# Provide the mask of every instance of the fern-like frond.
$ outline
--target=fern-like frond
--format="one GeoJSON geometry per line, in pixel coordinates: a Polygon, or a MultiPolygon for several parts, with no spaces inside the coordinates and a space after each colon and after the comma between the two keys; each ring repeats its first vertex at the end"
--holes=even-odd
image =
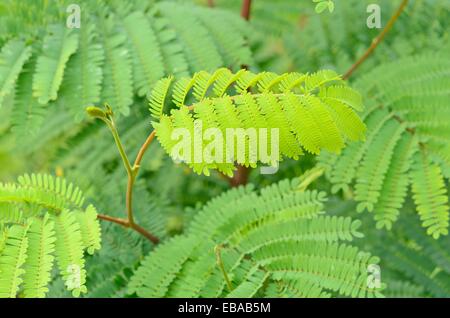
{"type": "Polygon", "coordinates": [[[73,214],[65,210],[59,214],[52,217],[52,219],[55,223],[55,228],[56,240],[55,244],[56,248],[55,255],[59,270],[65,282],[67,289],[71,291],[74,296],[78,296],[82,293],[88,292],[85,286],[86,278],[86,271],[84,267],[85,261],[83,257],[83,241],[79,223],[77,223],[76,218],[73,214]]]}
{"type": "Polygon", "coordinates": [[[129,107],[132,103],[133,99],[132,74],[132,67],[129,49],[125,46],[126,40],[125,34],[116,32],[116,28],[113,15],[104,18],[100,26],[102,43],[105,54],[105,61],[103,85],[102,95],[102,100],[116,107],[119,112],[127,116],[130,111],[129,107]]]}
{"type": "Polygon", "coordinates": [[[356,177],[357,181],[355,188],[355,200],[362,201],[357,208],[359,212],[364,210],[373,211],[373,204],[378,201],[380,193],[380,189],[389,167],[393,155],[393,151],[404,130],[404,127],[393,119],[390,119],[386,124],[384,128],[373,142],[370,151],[371,152],[370,156],[366,156],[360,167],[356,177]],[[385,140],[389,140],[388,144],[385,140]]]}
{"type": "MultiPolygon", "coordinates": [[[[151,2],[140,0],[126,4],[117,1],[105,3],[81,0],[77,3],[85,9],[82,13],[82,28],[69,29],[61,18],[61,2],[44,3],[40,1],[17,6],[12,0],[4,4],[5,16],[1,24],[0,44],[4,49],[3,58],[7,58],[6,50],[12,47],[16,49],[0,72],[0,85],[2,100],[5,93],[12,102],[12,112],[7,111],[6,116],[12,116],[13,131],[17,139],[17,148],[30,153],[55,141],[60,145],[77,132],[79,121],[83,119],[85,107],[102,101],[110,104],[124,115],[129,114],[131,105],[149,92],[159,78],[170,75],[189,76],[191,72],[226,66],[238,70],[242,64],[253,64],[248,39],[252,34],[248,25],[237,16],[218,8],[211,10],[187,3],[181,5],[168,2],[151,2]],[[54,122],[53,116],[67,120],[52,129],[42,122],[54,122]],[[24,48],[21,53],[18,43],[24,48]]],[[[138,125],[145,121],[141,118],[134,118],[134,123],[138,125]]]]}
{"type": "Polygon", "coordinates": [[[236,17],[234,15],[221,10],[220,8],[211,9],[195,8],[199,21],[210,33],[218,51],[223,57],[223,65],[231,67],[241,64],[242,65],[248,65],[253,61],[249,47],[248,47],[244,37],[236,37],[236,34],[241,34],[248,35],[248,27],[244,24],[246,23],[234,18],[236,17]],[[223,32],[223,27],[226,26],[227,32],[223,32]]]}
{"type": "Polygon", "coordinates": [[[149,107],[152,117],[159,119],[162,115],[165,102],[167,93],[170,85],[172,81],[172,77],[170,77],[164,80],[158,81],[153,89],[153,92],[149,100],[149,107]]]}
{"type": "Polygon", "coordinates": [[[273,282],[268,285],[265,296],[269,298],[329,298],[331,297],[331,294],[323,291],[320,287],[320,285],[302,278],[298,279],[289,281],[288,279],[283,283],[277,282],[273,282]]]}
{"type": "Polygon", "coordinates": [[[390,280],[388,286],[385,291],[386,298],[423,298],[424,290],[422,286],[410,283],[411,282],[403,281],[390,280]]]}
{"type": "Polygon", "coordinates": [[[76,120],[80,121],[85,114],[85,107],[100,102],[100,96],[103,78],[104,57],[105,53],[103,48],[99,41],[99,35],[94,22],[84,19],[83,27],[73,32],[78,32],[79,40],[79,46],[77,51],[69,61],[64,76],[60,92],[61,100],[73,115],[76,120]]]}
{"type": "Polygon", "coordinates": [[[254,297],[263,286],[263,285],[270,276],[270,274],[262,270],[257,270],[257,269],[250,272],[246,278],[245,281],[240,284],[229,293],[226,297],[229,298],[249,298],[254,297]]]}
{"type": "Polygon", "coordinates": [[[447,271],[443,271],[437,267],[432,261],[431,263],[428,255],[424,255],[421,251],[405,244],[398,246],[391,244],[387,244],[378,252],[383,256],[385,260],[389,262],[391,268],[396,270],[408,277],[410,277],[421,286],[429,293],[435,297],[448,297],[450,291],[450,287],[448,283],[450,278],[450,273],[447,271]]]}
{"type": "Polygon", "coordinates": [[[142,262],[143,266],[136,271],[133,279],[129,285],[130,292],[134,292],[143,297],[163,297],[167,291],[169,286],[176,277],[176,274],[181,270],[182,266],[186,261],[195,246],[194,243],[194,239],[179,237],[169,241],[163,246],[159,247],[151,253],[156,257],[148,257],[142,262]],[[170,260],[169,263],[161,263],[161,259],[170,260]]]}
{"type": "Polygon", "coordinates": [[[33,76],[32,71],[36,63],[33,60],[25,66],[25,70],[21,73],[17,82],[17,89],[11,116],[12,128],[16,135],[19,142],[23,142],[36,134],[45,118],[46,110],[46,106],[39,103],[37,99],[33,97],[33,92],[32,88],[33,82],[33,76]]]}
{"type": "MultiPolygon", "coordinates": [[[[29,129],[30,134],[24,134],[24,131],[19,130],[21,125],[19,121],[13,126],[13,130],[18,133],[19,141],[16,145],[15,149],[19,155],[32,155],[41,150],[50,151],[50,146],[60,145],[65,142],[68,135],[72,134],[80,129],[80,126],[74,126],[75,122],[71,113],[67,111],[62,111],[57,107],[46,107],[49,105],[40,105],[35,98],[32,103],[26,105],[31,106],[26,111],[31,113],[26,114],[28,122],[26,123],[27,127],[33,127],[29,129]],[[40,124],[40,127],[35,127],[36,122],[40,124]]],[[[23,114],[16,114],[23,119],[23,114]]]]}
{"type": "Polygon", "coordinates": [[[80,224],[80,229],[82,236],[82,240],[85,248],[88,253],[92,255],[95,251],[100,249],[101,243],[100,237],[101,231],[100,226],[97,220],[97,213],[95,207],[90,204],[84,212],[78,212],[75,214],[79,224],[80,224]]]}
{"type": "Polygon", "coordinates": [[[178,41],[176,32],[170,28],[170,24],[168,20],[158,15],[157,12],[153,12],[149,21],[153,28],[154,28],[157,40],[160,43],[164,66],[166,70],[165,74],[172,74],[178,76],[187,76],[189,73],[189,66],[183,51],[183,46],[178,41]]]}
{"type": "Polygon", "coordinates": [[[392,225],[397,219],[399,214],[399,210],[402,206],[405,200],[406,194],[410,181],[407,174],[412,164],[412,153],[417,152],[417,142],[412,134],[404,134],[397,144],[391,164],[386,174],[387,179],[383,187],[380,192],[378,201],[374,207],[374,218],[377,222],[377,228],[382,228],[391,229],[392,225]]]}
{"type": "Polygon", "coordinates": [[[55,178],[49,175],[33,174],[19,177],[17,184],[0,184],[0,297],[17,297],[19,292],[22,297],[45,297],[52,277],[51,273],[56,259],[62,277],[68,290],[75,296],[86,292],[86,275],[84,253],[85,249],[90,255],[100,248],[100,227],[95,209],[91,204],[84,210],[83,205],[84,199],[80,189],[62,178],[55,178]]]}
{"type": "MultiPolygon", "coordinates": [[[[252,16],[249,22],[256,24],[255,33],[259,31],[258,40],[259,45],[256,55],[258,61],[268,68],[278,71],[289,69],[319,68],[325,66],[343,72],[350,68],[380,31],[376,28],[368,29],[365,23],[354,24],[350,21],[365,21],[368,17],[366,11],[367,7],[375,2],[369,0],[358,0],[336,1],[335,11],[331,14],[317,14],[312,10],[312,6],[306,1],[285,0],[280,1],[261,0],[252,5],[252,16]],[[291,22],[282,39],[269,40],[267,35],[270,31],[270,26],[281,24],[281,19],[291,18],[291,22]],[[283,17],[279,18],[280,12],[284,12],[283,17]]],[[[447,0],[423,0],[407,6],[395,23],[396,27],[390,31],[389,35],[371,56],[371,59],[365,61],[359,68],[355,76],[368,72],[378,65],[387,61],[394,60],[420,53],[447,50],[449,42],[447,34],[448,4],[447,0]],[[436,21],[434,25],[429,24],[430,19],[436,21]]],[[[398,4],[389,0],[378,0],[376,3],[382,8],[384,17],[391,17],[397,8],[398,4]]],[[[235,7],[238,13],[240,1],[234,0],[221,0],[218,5],[235,7]]]]}
{"type": "Polygon", "coordinates": [[[20,208],[20,207],[15,204],[7,203],[4,202],[0,204],[0,224],[3,223],[13,223],[22,224],[22,223],[24,219],[24,213],[20,208]]]}
{"type": "Polygon", "coordinates": [[[136,11],[125,18],[123,22],[126,31],[128,35],[129,43],[135,48],[132,50],[134,81],[138,95],[143,96],[147,94],[149,87],[165,74],[165,70],[161,50],[154,31],[151,27],[148,19],[141,11],[136,11]]]}
{"type": "Polygon", "coordinates": [[[66,65],[71,55],[75,53],[78,47],[78,35],[68,28],[62,25],[55,25],[49,25],[46,37],[44,38],[42,50],[43,53],[37,60],[36,70],[33,79],[33,96],[36,97],[41,104],[46,104],[50,101],[57,99],[59,89],[63,79],[66,65]]]}
{"type": "Polygon", "coordinates": [[[41,204],[49,208],[60,209],[67,206],[72,207],[81,207],[84,201],[84,198],[82,192],[79,188],[68,182],[63,178],[55,178],[49,175],[35,174],[26,174],[18,178],[18,185],[8,184],[1,184],[0,191],[0,200],[3,202],[23,202],[41,204]]]}
{"type": "MultiPolygon", "coordinates": [[[[244,166],[254,165],[251,159],[255,154],[248,149],[238,151],[235,146],[220,144],[218,152],[227,156],[210,164],[202,160],[193,163],[192,156],[196,151],[196,146],[204,147],[209,143],[196,140],[189,145],[190,154],[183,154],[179,157],[172,152],[178,140],[173,140],[172,134],[178,128],[186,129],[192,137],[198,129],[203,133],[209,128],[218,128],[223,136],[227,135],[227,128],[241,129],[236,138],[246,138],[247,129],[278,129],[281,137],[279,149],[281,155],[296,158],[303,153],[302,148],[309,152],[318,153],[324,148],[337,153],[343,148],[345,140],[359,140],[363,138],[365,127],[351,108],[362,109],[362,103],[358,93],[347,86],[335,72],[323,71],[309,75],[295,73],[279,75],[271,73],[254,74],[248,71],[241,71],[235,74],[225,69],[219,69],[212,74],[204,71],[197,73],[190,79],[185,78],[175,82],[172,97],[173,103],[180,108],[171,111],[170,117],[161,114],[159,123],[154,122],[158,137],[163,147],[173,158],[188,161],[195,172],[209,174],[209,169],[217,169],[227,174],[231,173],[233,166],[231,158],[244,166]],[[192,100],[191,106],[187,108],[187,100],[192,100]],[[198,122],[202,124],[201,128],[197,127],[198,122]],[[188,111],[193,108],[193,115],[188,111]]],[[[150,110],[152,114],[160,114],[164,106],[165,97],[169,94],[171,78],[157,82],[150,98],[150,110]]],[[[261,156],[257,156],[259,161],[266,164],[274,164],[261,156]]],[[[259,140],[264,137],[260,130],[256,134],[259,140]]],[[[266,135],[266,142],[274,138],[266,135]]],[[[258,142],[259,147],[264,142],[258,142]]]]}
{"type": "Polygon", "coordinates": [[[25,262],[27,257],[28,239],[26,235],[28,228],[27,226],[18,225],[14,225],[7,229],[6,237],[7,237],[0,255],[0,297],[2,298],[15,297],[23,280],[22,276],[25,272],[22,267],[25,262]]]}
{"type": "Polygon", "coordinates": [[[178,4],[167,2],[161,2],[156,9],[160,11],[169,22],[172,27],[176,32],[181,45],[185,48],[185,57],[189,64],[191,72],[198,70],[197,67],[206,70],[213,70],[223,65],[224,65],[223,60],[213,41],[212,37],[207,28],[202,25],[196,15],[186,15],[186,5],[178,4]]]}
{"type": "Polygon", "coordinates": [[[33,298],[44,298],[48,290],[47,285],[49,284],[51,277],[51,270],[53,267],[55,245],[56,240],[53,222],[49,220],[49,216],[45,215],[42,219],[35,217],[30,221],[30,225],[27,236],[28,240],[28,244],[27,257],[24,266],[25,273],[23,278],[24,282],[24,289],[23,291],[24,297],[33,298]]]}
{"type": "MultiPolygon", "coordinates": [[[[363,114],[364,120],[368,128],[366,140],[362,144],[352,143],[337,156],[326,154],[319,157],[320,164],[327,170],[326,174],[333,185],[333,193],[342,190],[349,194],[354,184],[354,198],[358,203],[357,209],[360,213],[364,210],[375,211],[376,227],[391,229],[398,216],[411,184],[418,212],[428,233],[436,238],[448,233],[449,210],[448,195],[444,182],[450,167],[450,132],[447,119],[450,110],[448,102],[450,82],[448,78],[450,63],[446,57],[438,55],[425,55],[404,59],[394,64],[383,65],[364,76],[354,85],[362,91],[368,102],[367,109],[363,114]]],[[[356,100],[348,95],[349,100],[356,100]]]]}
{"type": "Polygon", "coordinates": [[[301,180],[291,181],[286,180],[262,190],[260,194],[253,191],[251,187],[234,189],[207,203],[190,224],[186,234],[179,236],[160,246],[145,259],[132,278],[129,287],[130,291],[141,297],[248,297],[270,295],[281,290],[292,290],[294,295],[307,297],[324,296],[331,292],[353,297],[380,296],[380,289],[367,287],[367,266],[378,262],[377,258],[361,251],[356,247],[342,243],[363,235],[358,231],[361,222],[341,217],[321,216],[325,195],[316,191],[298,191],[301,180]],[[225,271],[231,283],[231,290],[226,282],[223,271],[225,271]]]}
{"type": "Polygon", "coordinates": [[[417,206],[417,210],[422,221],[422,225],[427,229],[427,233],[431,235],[435,238],[439,238],[439,235],[448,235],[449,217],[448,192],[443,178],[441,169],[438,165],[434,164],[428,159],[426,154],[422,152],[421,154],[416,155],[411,173],[413,198],[417,206]]]}
{"type": "Polygon", "coordinates": [[[26,46],[24,42],[19,40],[11,40],[2,47],[0,54],[0,108],[2,105],[3,99],[12,92],[15,86],[17,78],[21,72],[23,67],[26,62],[30,57],[32,52],[30,47],[26,46]]]}

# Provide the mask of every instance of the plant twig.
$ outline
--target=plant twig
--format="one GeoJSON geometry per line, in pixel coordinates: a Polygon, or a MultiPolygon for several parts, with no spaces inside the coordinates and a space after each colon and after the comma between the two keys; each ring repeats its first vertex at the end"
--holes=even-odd
{"type": "Polygon", "coordinates": [[[131,165],[127,155],[120,139],[119,134],[113,119],[112,116],[108,119],[110,120],[105,121],[111,131],[123,162],[128,175],[128,179],[126,193],[126,207],[127,219],[130,224],[134,224],[134,220],[132,208],[132,195],[133,187],[136,175],[134,169],[131,165]]]}
{"type": "Polygon", "coordinates": [[[246,167],[238,164],[235,175],[231,178],[229,179],[229,183],[231,187],[238,187],[238,186],[247,184],[250,172],[250,167],[246,167]]]}
{"type": "Polygon", "coordinates": [[[98,214],[97,217],[98,219],[115,223],[121,225],[125,227],[129,227],[128,221],[126,219],[118,218],[107,215],[102,214],[98,214]]]}
{"type": "Polygon", "coordinates": [[[300,183],[297,188],[298,191],[305,191],[310,184],[315,181],[319,178],[324,174],[325,170],[323,167],[317,167],[317,166],[304,172],[300,178],[300,183]]]}
{"type": "Polygon", "coordinates": [[[213,7],[215,6],[214,1],[215,0],[207,0],[207,2],[208,6],[212,8],[213,7]]]}
{"type": "Polygon", "coordinates": [[[86,109],[89,115],[95,118],[101,119],[109,128],[112,134],[127,173],[128,179],[126,193],[126,212],[127,218],[125,219],[113,217],[107,215],[99,214],[98,219],[115,223],[134,230],[156,244],[160,241],[158,238],[137,224],[136,224],[134,220],[132,204],[133,196],[133,188],[138,172],[140,168],[140,164],[145,153],[151,143],[154,139],[156,132],[152,131],[140,149],[133,165],[131,165],[122,143],[116,126],[114,121],[112,109],[109,105],[105,105],[105,111],[93,106],[86,109]]]}
{"type": "Polygon", "coordinates": [[[251,5],[251,0],[243,0],[241,10],[241,17],[248,21],[250,17],[251,5]]]}
{"type": "Polygon", "coordinates": [[[216,262],[220,269],[223,275],[229,291],[231,292],[233,288],[232,289],[232,284],[225,269],[221,255],[221,250],[223,246],[221,245],[216,245],[214,249],[214,250],[216,257],[216,262]]]}
{"type": "Polygon", "coordinates": [[[158,243],[159,239],[135,223],[134,219],[132,202],[133,204],[133,189],[135,182],[136,178],[140,168],[140,164],[145,153],[151,143],[154,139],[156,132],[154,129],[147,138],[141,147],[138,153],[134,163],[131,169],[129,174],[128,172],[128,178],[126,194],[126,206],[127,220],[129,224],[129,227],[140,233],[154,243],[158,243]]]}
{"type": "Polygon", "coordinates": [[[126,194],[126,212],[128,221],[132,224],[134,224],[134,219],[132,207],[133,192],[133,188],[135,179],[135,176],[131,175],[128,175],[127,185],[126,194]]]}
{"type": "Polygon", "coordinates": [[[386,26],[382,31],[372,42],[370,46],[366,51],[350,68],[343,77],[343,79],[348,79],[357,68],[369,57],[376,48],[382,41],[386,35],[391,29],[397,20],[408,3],[409,0],[403,0],[399,7],[393,15],[388,22],[386,26]]]}
{"type": "Polygon", "coordinates": [[[143,228],[137,224],[134,223],[129,226],[134,230],[142,235],[155,244],[157,244],[160,242],[159,238],[152,234],[148,231],[143,228]]]}
{"type": "Polygon", "coordinates": [[[129,160],[127,156],[122,143],[119,136],[115,123],[111,117],[109,120],[104,121],[108,126],[112,134],[122,160],[128,175],[132,175],[132,168],[129,160]]]}
{"type": "Polygon", "coordinates": [[[131,223],[126,219],[113,217],[106,215],[102,214],[98,214],[97,217],[98,219],[118,224],[126,228],[130,228],[134,230],[142,235],[155,244],[159,244],[159,238],[158,238],[140,226],[135,223],[131,223]]]}
{"type": "Polygon", "coordinates": [[[138,153],[134,163],[133,168],[134,170],[138,170],[144,154],[151,143],[155,137],[156,133],[156,130],[153,130],[147,138],[143,145],[141,147],[138,153]]]}
{"type": "Polygon", "coordinates": [[[138,153],[134,163],[131,169],[131,173],[128,175],[128,179],[126,195],[126,207],[127,215],[128,219],[131,224],[135,224],[134,221],[132,206],[133,187],[139,170],[140,168],[140,164],[145,153],[149,146],[153,140],[156,134],[154,129],[147,138],[141,147],[138,153]]]}

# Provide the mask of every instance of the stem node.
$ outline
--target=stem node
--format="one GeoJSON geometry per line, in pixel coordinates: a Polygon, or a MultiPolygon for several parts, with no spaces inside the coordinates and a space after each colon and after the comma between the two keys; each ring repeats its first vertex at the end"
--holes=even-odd
{"type": "Polygon", "coordinates": [[[90,108],[91,113],[95,112],[95,115],[101,114],[105,116],[95,116],[105,122],[112,134],[128,176],[128,179],[126,193],[126,213],[127,217],[126,219],[118,218],[100,214],[98,216],[99,219],[115,223],[134,230],[142,235],[155,244],[159,242],[158,238],[137,224],[135,224],[132,207],[132,203],[133,187],[140,168],[140,163],[145,152],[155,136],[156,132],[152,131],[140,149],[132,167],[131,165],[122,143],[120,139],[118,131],[114,121],[112,109],[109,105],[105,105],[105,112],[96,108],[90,108]]]}

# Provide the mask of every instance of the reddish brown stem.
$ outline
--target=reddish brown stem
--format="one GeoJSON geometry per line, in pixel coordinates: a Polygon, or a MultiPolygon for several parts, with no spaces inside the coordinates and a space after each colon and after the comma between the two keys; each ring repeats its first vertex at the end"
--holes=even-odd
{"type": "Polygon", "coordinates": [[[241,185],[244,185],[248,183],[248,178],[250,173],[250,169],[251,168],[239,165],[238,164],[237,169],[235,175],[231,178],[229,179],[229,183],[231,187],[237,187],[241,185]]]}
{"type": "Polygon", "coordinates": [[[241,17],[248,21],[250,18],[251,4],[251,0],[243,0],[241,10],[241,17]]]}
{"type": "MultiPolygon", "coordinates": [[[[229,183],[231,187],[235,187],[246,184],[248,181],[248,177],[250,172],[250,168],[238,165],[235,173],[233,177],[229,179],[229,183]]],[[[248,21],[250,19],[251,5],[251,0],[243,0],[241,10],[241,17],[246,20],[248,21]]],[[[244,69],[248,69],[248,65],[242,65],[241,68],[244,69]]]]}
{"type": "Polygon", "coordinates": [[[212,8],[213,6],[214,8],[214,0],[207,0],[207,2],[208,6],[212,8]]]}
{"type": "Polygon", "coordinates": [[[391,17],[386,26],[382,31],[372,42],[370,46],[366,51],[350,68],[343,77],[343,79],[348,79],[357,68],[371,55],[376,48],[382,41],[388,32],[389,32],[408,3],[409,0],[403,0],[402,2],[392,17],[391,17]]]}
{"type": "Polygon", "coordinates": [[[159,239],[159,238],[155,236],[140,226],[134,223],[129,225],[131,228],[147,238],[149,240],[155,244],[158,244],[160,240],[159,239]]]}
{"type": "Polygon", "coordinates": [[[126,228],[130,228],[134,230],[142,235],[155,244],[159,244],[159,238],[158,238],[140,226],[134,223],[130,223],[129,220],[125,219],[108,216],[108,215],[99,214],[98,213],[97,218],[101,220],[110,222],[118,224],[126,228]]]}
{"type": "Polygon", "coordinates": [[[154,129],[141,147],[138,153],[134,163],[134,168],[137,167],[139,167],[142,160],[144,154],[156,135],[156,131],[154,129]]]}
{"type": "Polygon", "coordinates": [[[128,176],[128,180],[126,194],[126,206],[127,216],[130,223],[134,225],[134,220],[132,206],[133,188],[136,177],[140,168],[140,164],[145,153],[149,146],[153,140],[156,134],[154,129],[147,138],[141,147],[138,153],[132,168],[131,172],[128,176]]]}
{"type": "Polygon", "coordinates": [[[121,225],[125,227],[129,227],[129,224],[127,220],[125,219],[108,216],[109,215],[98,214],[97,217],[98,219],[106,221],[115,223],[121,225]]]}
{"type": "Polygon", "coordinates": [[[135,223],[133,213],[132,203],[133,199],[133,187],[140,168],[140,164],[145,153],[151,143],[154,139],[156,132],[152,131],[139,150],[133,166],[132,167],[124,150],[124,149],[113,121],[108,121],[107,123],[110,128],[115,140],[127,172],[128,178],[126,193],[126,212],[127,218],[125,219],[112,217],[105,215],[99,215],[98,218],[102,220],[112,222],[134,230],[136,231],[154,243],[158,243],[159,239],[135,223]]]}
{"type": "Polygon", "coordinates": [[[133,191],[134,181],[134,177],[129,175],[128,174],[128,179],[126,193],[126,211],[129,222],[134,223],[134,219],[132,207],[133,191]]]}

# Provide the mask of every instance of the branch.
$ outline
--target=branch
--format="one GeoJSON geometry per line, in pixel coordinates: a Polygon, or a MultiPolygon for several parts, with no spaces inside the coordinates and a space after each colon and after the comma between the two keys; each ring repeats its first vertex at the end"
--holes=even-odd
{"type": "Polygon", "coordinates": [[[127,172],[128,178],[126,193],[126,212],[127,218],[125,219],[112,217],[105,215],[98,215],[98,219],[115,223],[134,230],[144,236],[151,241],[156,244],[160,241],[158,238],[134,222],[134,219],[132,206],[133,192],[133,188],[138,172],[140,168],[140,164],[145,153],[151,143],[154,139],[156,132],[152,131],[140,149],[132,167],[120,139],[118,131],[114,121],[112,109],[109,105],[105,105],[105,111],[97,107],[93,106],[86,108],[87,112],[91,117],[101,119],[109,127],[114,139],[125,168],[127,172]]]}
{"type": "Polygon", "coordinates": [[[241,17],[248,21],[250,18],[251,0],[243,0],[241,10],[241,17]]]}
{"type": "Polygon", "coordinates": [[[132,175],[132,168],[121,141],[119,136],[118,131],[112,117],[108,120],[104,120],[105,124],[106,123],[110,130],[112,134],[120,155],[128,175],[132,175]]]}
{"type": "Polygon", "coordinates": [[[98,219],[118,224],[126,228],[131,228],[139,233],[155,244],[159,244],[159,238],[158,238],[140,226],[134,223],[131,224],[128,220],[121,218],[112,217],[107,215],[102,214],[98,214],[97,217],[98,219]]]}
{"type": "Polygon", "coordinates": [[[315,181],[319,178],[324,174],[325,170],[324,168],[315,166],[317,167],[315,167],[304,172],[300,178],[301,181],[297,188],[298,191],[305,191],[310,184],[315,181]]]}
{"type": "Polygon", "coordinates": [[[222,245],[216,245],[214,249],[214,250],[216,257],[216,262],[220,269],[223,275],[229,291],[231,292],[233,290],[231,281],[230,280],[225,269],[222,259],[221,254],[222,245]]]}
{"type": "Polygon", "coordinates": [[[126,206],[127,220],[130,224],[134,224],[134,219],[132,209],[132,190],[134,183],[136,175],[134,169],[131,165],[127,156],[124,150],[124,148],[120,139],[118,131],[116,127],[113,119],[111,114],[110,120],[105,121],[111,131],[118,149],[128,175],[128,179],[126,193],[126,206]]]}
{"type": "Polygon", "coordinates": [[[134,183],[136,175],[134,167],[132,167],[126,154],[123,146],[120,139],[119,134],[112,117],[106,122],[111,131],[118,149],[128,175],[128,179],[126,193],[126,206],[127,220],[130,224],[134,224],[134,219],[132,209],[132,190],[134,183]]]}
{"type": "Polygon", "coordinates": [[[133,188],[135,179],[136,178],[131,175],[128,175],[127,187],[126,192],[126,212],[128,221],[132,224],[134,224],[134,219],[132,207],[133,188]]]}
{"type": "Polygon", "coordinates": [[[381,42],[397,20],[408,3],[408,0],[403,0],[397,10],[388,22],[386,26],[382,31],[372,42],[370,46],[360,59],[355,62],[345,74],[342,79],[348,79],[357,68],[367,59],[381,42]]]}
{"type": "Polygon", "coordinates": [[[139,169],[143,156],[149,146],[153,140],[156,134],[156,132],[154,129],[147,138],[143,145],[141,147],[135,160],[133,167],[134,170],[139,169]]]}
{"type": "Polygon", "coordinates": [[[106,215],[102,214],[98,214],[97,217],[98,219],[114,223],[118,224],[125,227],[129,227],[129,224],[127,220],[125,219],[113,217],[106,215]]]}
{"type": "Polygon", "coordinates": [[[131,228],[147,238],[149,240],[155,244],[157,244],[160,242],[159,238],[155,236],[140,226],[134,223],[130,225],[131,228]]]}
{"type": "Polygon", "coordinates": [[[140,164],[145,153],[149,146],[153,140],[156,134],[154,129],[147,138],[143,145],[141,147],[138,153],[132,168],[131,169],[131,174],[128,175],[128,179],[126,195],[126,207],[127,215],[128,219],[131,224],[135,224],[133,215],[132,206],[132,202],[133,188],[136,177],[140,168],[140,164]]]}
{"type": "Polygon", "coordinates": [[[231,187],[238,187],[238,186],[247,184],[250,172],[250,167],[246,167],[238,164],[236,172],[232,178],[229,178],[229,183],[231,187]]]}

